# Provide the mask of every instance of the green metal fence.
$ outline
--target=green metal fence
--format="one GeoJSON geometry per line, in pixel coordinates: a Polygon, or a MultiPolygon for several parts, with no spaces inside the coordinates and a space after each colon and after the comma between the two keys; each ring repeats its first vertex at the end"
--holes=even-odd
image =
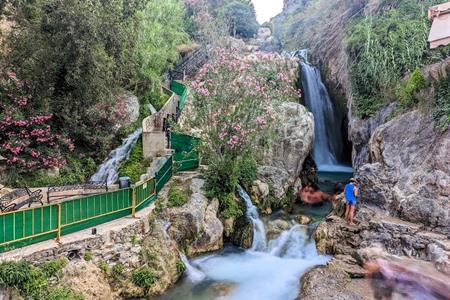
{"type": "Polygon", "coordinates": [[[159,192],[171,178],[173,174],[173,161],[172,156],[170,156],[163,166],[160,169],[156,174],[155,176],[156,180],[156,193],[160,193],[159,192]]]}
{"type": "MultiPolygon", "coordinates": [[[[50,239],[58,239],[63,235],[89,228],[119,218],[130,215],[134,217],[136,212],[152,203],[157,198],[157,194],[171,178],[175,171],[184,171],[197,168],[199,164],[199,155],[196,147],[200,140],[190,136],[172,132],[171,139],[171,146],[175,151],[161,167],[154,177],[131,188],[82,197],[70,200],[57,204],[47,205],[8,213],[0,214],[0,252],[10,250],[50,239]]],[[[171,90],[181,97],[179,108],[181,112],[184,107],[187,96],[187,88],[180,83],[174,81],[171,85],[171,90]]]]}
{"type": "Polygon", "coordinates": [[[187,87],[184,85],[176,81],[172,81],[170,88],[173,92],[179,96],[180,96],[180,101],[178,107],[180,112],[182,112],[186,103],[187,99],[187,87]]]}
{"type": "Polygon", "coordinates": [[[196,147],[198,146],[200,140],[194,137],[174,132],[171,135],[171,148],[175,150],[173,157],[175,169],[176,172],[186,171],[198,168],[199,164],[199,153],[196,147]]]}

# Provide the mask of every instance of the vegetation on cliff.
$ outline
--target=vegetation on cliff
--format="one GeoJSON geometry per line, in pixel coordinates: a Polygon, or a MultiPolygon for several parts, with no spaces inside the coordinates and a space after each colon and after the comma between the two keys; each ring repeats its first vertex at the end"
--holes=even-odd
{"type": "MultiPolygon", "coordinates": [[[[184,6],[177,0],[146,0],[126,1],[118,0],[104,1],[40,0],[36,1],[2,1],[1,17],[10,20],[14,30],[1,33],[4,51],[0,53],[0,66],[8,72],[2,75],[0,86],[0,119],[11,134],[0,136],[0,154],[7,158],[6,181],[12,184],[18,184],[38,170],[69,167],[71,162],[68,158],[71,152],[82,161],[88,156],[97,162],[102,161],[121,136],[117,124],[124,122],[126,105],[119,92],[124,89],[132,90],[143,98],[158,89],[163,73],[178,59],[177,46],[188,41],[184,6]],[[45,130],[38,138],[36,130],[45,130]],[[30,168],[24,168],[23,164],[29,164],[30,168]],[[38,118],[40,123],[31,121],[38,118]]],[[[83,179],[90,175],[85,173],[83,179]]]]}
{"type": "MultiPolygon", "coordinates": [[[[431,109],[442,113],[441,101],[434,101],[435,95],[432,90],[418,96],[420,89],[404,91],[412,86],[412,81],[404,83],[405,78],[417,78],[417,69],[439,61],[450,55],[450,46],[443,47],[433,50],[428,49],[427,38],[431,26],[426,13],[429,6],[437,4],[443,1],[432,0],[420,1],[416,0],[394,1],[390,0],[378,1],[365,0],[359,1],[337,0],[339,1],[313,0],[306,3],[302,1],[291,9],[291,14],[275,18],[275,32],[282,42],[284,48],[291,49],[310,48],[313,54],[322,62],[326,61],[332,69],[328,75],[342,87],[347,94],[352,93],[354,110],[357,116],[364,118],[371,116],[388,103],[400,99],[403,108],[411,108],[426,102],[436,103],[431,109]],[[428,101],[419,101],[418,97],[428,101]]],[[[416,87],[427,88],[432,86],[420,84],[416,87]]]]}

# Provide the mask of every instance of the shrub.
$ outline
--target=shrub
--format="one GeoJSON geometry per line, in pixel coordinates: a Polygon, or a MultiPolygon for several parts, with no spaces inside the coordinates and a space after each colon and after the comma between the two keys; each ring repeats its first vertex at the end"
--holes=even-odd
{"type": "Polygon", "coordinates": [[[87,251],[85,252],[83,257],[85,261],[91,261],[93,256],[91,251],[87,251]]]}
{"type": "Polygon", "coordinates": [[[411,75],[411,77],[405,82],[401,84],[398,88],[396,93],[402,107],[405,108],[410,108],[414,106],[417,102],[416,94],[425,88],[427,84],[425,79],[420,69],[416,69],[411,75]]]}
{"type": "Polygon", "coordinates": [[[125,176],[129,177],[134,182],[138,182],[141,175],[146,173],[147,169],[150,165],[150,163],[148,160],[144,160],[143,151],[142,141],[142,137],[138,139],[131,153],[129,158],[123,166],[119,170],[121,176],[125,176]]]}
{"type": "Polygon", "coordinates": [[[98,262],[98,266],[101,270],[106,276],[110,276],[111,272],[111,270],[107,262],[103,260],[101,260],[98,262]]]}
{"type": "Polygon", "coordinates": [[[231,194],[226,195],[219,199],[220,203],[220,206],[221,214],[225,219],[230,218],[237,218],[241,217],[244,213],[244,212],[237,202],[234,193],[229,193],[231,194]]]}
{"type": "Polygon", "coordinates": [[[26,262],[5,262],[0,264],[0,286],[3,288],[13,287],[19,290],[23,290],[25,285],[32,280],[32,271],[34,268],[30,263],[26,262]]]}
{"type": "Polygon", "coordinates": [[[180,274],[184,272],[186,268],[185,264],[180,260],[179,260],[176,265],[177,271],[180,274]]]}
{"type": "Polygon", "coordinates": [[[115,264],[112,268],[111,272],[111,276],[115,279],[116,279],[120,278],[123,274],[124,270],[124,266],[123,264],[119,262],[120,263],[115,264]]]}
{"type": "Polygon", "coordinates": [[[41,268],[47,278],[55,277],[60,271],[66,267],[68,262],[66,258],[62,258],[55,260],[44,263],[41,268]]]}
{"type": "Polygon", "coordinates": [[[184,191],[183,191],[177,187],[173,184],[172,184],[169,190],[168,195],[168,199],[167,206],[170,207],[178,207],[182,206],[188,202],[188,198],[184,191]]]}
{"type": "Polygon", "coordinates": [[[241,161],[239,167],[240,176],[240,180],[245,186],[250,187],[257,178],[257,163],[253,156],[245,156],[241,161]]]}
{"type": "Polygon", "coordinates": [[[51,290],[46,298],[46,300],[82,300],[85,298],[84,297],[75,293],[69,289],[65,287],[61,287],[63,288],[55,288],[51,290]]]}
{"type": "Polygon", "coordinates": [[[447,130],[450,124],[450,75],[447,78],[438,84],[436,88],[436,92],[435,103],[433,113],[433,117],[436,122],[438,126],[445,130],[447,130]]]}
{"type": "Polygon", "coordinates": [[[133,271],[132,276],[132,282],[137,286],[146,289],[150,288],[154,283],[156,279],[155,275],[154,274],[147,266],[143,266],[133,271]]]}

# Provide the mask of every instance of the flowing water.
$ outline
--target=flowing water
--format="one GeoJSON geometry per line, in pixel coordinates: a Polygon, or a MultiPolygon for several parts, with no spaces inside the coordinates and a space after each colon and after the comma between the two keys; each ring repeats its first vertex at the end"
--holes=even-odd
{"type": "Polygon", "coordinates": [[[142,132],[141,127],[123,140],[122,145],[115,149],[111,152],[108,159],[99,167],[97,172],[92,176],[90,180],[96,182],[105,182],[108,184],[114,184],[118,180],[119,174],[119,169],[123,162],[129,159],[130,154],[140,136],[142,132]]]}
{"type": "MultiPolygon", "coordinates": [[[[90,179],[91,181],[98,182],[105,182],[108,184],[114,184],[118,180],[119,176],[119,169],[122,164],[129,159],[131,152],[142,133],[142,128],[139,128],[122,141],[122,145],[112,151],[109,155],[108,159],[102,164],[100,166],[97,171],[90,179]]],[[[148,106],[149,112],[151,115],[157,112],[153,105],[149,104],[148,106]]]]}
{"type": "Polygon", "coordinates": [[[299,56],[304,59],[301,63],[301,78],[305,103],[308,108],[314,115],[315,129],[315,139],[313,151],[313,157],[320,171],[343,172],[352,172],[351,167],[342,165],[340,163],[344,147],[342,130],[336,116],[334,105],[322,80],[319,69],[308,63],[307,50],[302,50],[294,53],[293,55],[299,56]]]}
{"type": "Polygon", "coordinates": [[[284,232],[276,239],[267,242],[263,222],[259,217],[256,207],[252,204],[249,197],[245,191],[239,187],[238,191],[247,205],[247,217],[254,223],[254,239],[251,249],[245,250],[230,246],[217,253],[200,257],[191,261],[186,261],[186,276],[177,286],[159,299],[184,300],[229,299],[250,300],[281,300],[296,299],[300,286],[299,280],[304,273],[314,266],[324,264],[328,261],[329,256],[318,255],[314,242],[310,237],[308,227],[296,224],[290,229],[284,232]],[[201,276],[205,277],[199,280],[201,276]]]}

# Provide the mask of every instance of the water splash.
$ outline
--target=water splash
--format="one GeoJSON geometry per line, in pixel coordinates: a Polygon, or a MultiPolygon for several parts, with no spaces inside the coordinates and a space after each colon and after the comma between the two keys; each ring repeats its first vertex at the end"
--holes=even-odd
{"type": "Polygon", "coordinates": [[[122,145],[115,149],[111,152],[108,159],[99,167],[97,172],[92,176],[90,180],[96,182],[105,182],[108,184],[114,184],[118,180],[119,174],[119,169],[123,162],[129,159],[131,152],[140,136],[142,132],[141,127],[123,140],[122,145]]]}
{"type": "Polygon", "coordinates": [[[185,270],[186,275],[190,282],[195,283],[196,283],[200,282],[206,278],[206,275],[201,271],[192,265],[187,258],[183,253],[179,253],[180,258],[184,264],[186,269],[185,270]]]}
{"type": "Polygon", "coordinates": [[[256,251],[265,251],[267,243],[266,239],[264,223],[262,221],[259,217],[258,211],[256,206],[254,206],[249,196],[242,187],[238,184],[237,190],[239,194],[244,201],[246,205],[246,214],[248,218],[252,221],[253,225],[253,241],[252,245],[251,250],[256,251]]]}

